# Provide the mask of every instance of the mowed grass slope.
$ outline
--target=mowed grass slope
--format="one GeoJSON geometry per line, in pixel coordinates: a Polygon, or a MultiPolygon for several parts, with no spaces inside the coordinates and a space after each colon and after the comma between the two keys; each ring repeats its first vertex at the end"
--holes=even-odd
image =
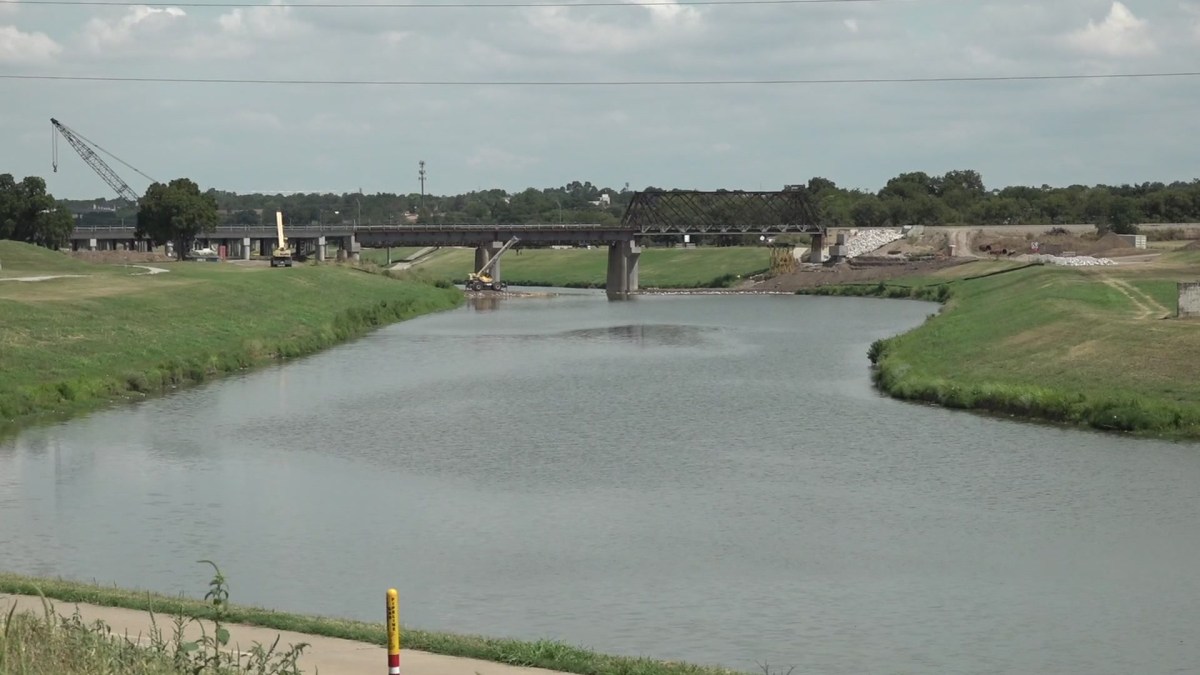
{"type": "Polygon", "coordinates": [[[35,282],[0,281],[0,423],[35,414],[84,408],[130,393],[154,393],[274,359],[308,354],[392,321],[455,306],[462,300],[458,291],[396,280],[335,265],[277,268],[189,262],[156,265],[171,271],[151,276],[133,268],[47,259],[62,253],[21,250],[34,247],[0,241],[0,258],[8,272],[9,261],[26,257],[30,271],[43,272],[51,262],[87,276],[35,282]]]}
{"type": "MultiPolygon", "coordinates": [[[[680,288],[725,287],[741,278],[765,271],[769,266],[769,250],[758,247],[701,247],[689,249],[661,248],[644,248],[640,258],[639,278],[641,288],[680,288]]],[[[510,250],[501,259],[502,279],[513,285],[602,288],[607,280],[607,248],[577,249],[540,249],[510,250]]],[[[445,280],[461,283],[474,268],[474,251],[466,248],[441,250],[411,269],[420,277],[445,280]]]]}
{"type": "Polygon", "coordinates": [[[1181,269],[1125,270],[1113,267],[1076,269],[1038,266],[980,279],[954,282],[947,310],[913,331],[880,343],[878,380],[883,390],[902,398],[931,401],[952,407],[977,408],[1087,425],[1098,428],[1200,438],[1200,322],[1175,319],[1175,276],[1187,273],[1181,269]]]}

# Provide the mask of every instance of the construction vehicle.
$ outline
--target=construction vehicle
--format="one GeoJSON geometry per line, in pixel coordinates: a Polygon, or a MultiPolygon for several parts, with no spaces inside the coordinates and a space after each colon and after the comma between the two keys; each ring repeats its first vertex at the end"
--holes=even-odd
{"type": "Polygon", "coordinates": [[[287,243],[284,233],[282,212],[277,211],[276,215],[277,227],[277,245],[272,251],[270,262],[271,267],[283,266],[288,267],[292,267],[293,257],[293,251],[287,243]]]}
{"type": "Polygon", "coordinates": [[[495,278],[490,272],[495,266],[502,254],[516,244],[520,240],[514,236],[508,241],[478,270],[469,274],[465,286],[468,290],[477,291],[489,289],[495,291],[500,291],[506,289],[508,284],[495,278]]]}
{"type": "MultiPolygon", "coordinates": [[[[133,205],[137,204],[138,196],[120,176],[99,157],[92,146],[107,154],[131,169],[154,183],[154,179],[61,123],[51,117],[52,129],[56,130],[65,138],[81,157],[121,198],[133,205]]],[[[52,132],[52,165],[55,173],[58,169],[58,148],[57,137],[52,132]]]]}

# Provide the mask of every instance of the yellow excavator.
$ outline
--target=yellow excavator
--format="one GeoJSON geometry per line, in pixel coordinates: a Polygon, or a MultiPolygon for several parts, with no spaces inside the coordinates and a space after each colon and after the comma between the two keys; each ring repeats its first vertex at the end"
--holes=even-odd
{"type": "Polygon", "coordinates": [[[277,227],[277,246],[273,249],[270,260],[271,267],[284,266],[291,267],[293,260],[293,251],[287,243],[284,233],[282,212],[277,211],[276,215],[277,227]]]}
{"type": "Polygon", "coordinates": [[[507,288],[507,284],[495,278],[489,272],[496,264],[502,254],[518,242],[518,238],[514,236],[508,241],[477,271],[470,273],[465,285],[467,290],[478,291],[489,289],[495,291],[500,291],[507,288]]]}

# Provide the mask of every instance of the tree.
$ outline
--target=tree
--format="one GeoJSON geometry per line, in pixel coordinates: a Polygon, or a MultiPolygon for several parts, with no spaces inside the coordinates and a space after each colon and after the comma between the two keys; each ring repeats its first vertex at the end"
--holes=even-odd
{"type": "Polygon", "coordinates": [[[17,183],[11,174],[1,174],[0,179],[0,238],[18,240],[50,248],[58,248],[66,245],[74,225],[74,218],[67,209],[59,207],[52,195],[47,193],[44,178],[30,176],[17,183]]]}
{"type": "Polygon", "coordinates": [[[145,195],[139,202],[135,236],[149,238],[156,246],[172,241],[175,245],[177,255],[181,260],[189,244],[199,233],[213,231],[219,222],[217,202],[212,193],[201,193],[196,183],[186,178],[176,178],[166,185],[156,182],[150,185],[145,195]]]}

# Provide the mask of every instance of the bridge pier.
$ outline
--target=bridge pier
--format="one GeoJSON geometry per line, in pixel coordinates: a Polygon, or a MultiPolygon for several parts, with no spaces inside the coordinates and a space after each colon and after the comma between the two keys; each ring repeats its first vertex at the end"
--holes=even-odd
{"type": "Polygon", "coordinates": [[[809,259],[810,263],[821,263],[825,262],[825,243],[826,235],[823,233],[815,233],[811,235],[810,255],[809,259]]]}
{"type": "MultiPolygon", "coordinates": [[[[475,248],[475,266],[473,272],[479,270],[496,256],[499,250],[504,246],[503,242],[494,241],[488,244],[480,245],[475,248]]],[[[490,274],[496,282],[501,280],[500,261],[497,260],[490,270],[490,274]]]]}
{"type": "Polygon", "coordinates": [[[241,239],[240,258],[245,261],[250,260],[251,254],[251,240],[248,236],[241,239]]]}
{"type": "Polygon", "coordinates": [[[627,240],[610,244],[608,258],[606,286],[606,293],[610,299],[625,298],[639,289],[640,249],[633,240],[627,240]]]}
{"type": "Polygon", "coordinates": [[[325,261],[326,251],[326,237],[322,235],[316,239],[316,257],[318,262],[322,262],[325,261]]]}

